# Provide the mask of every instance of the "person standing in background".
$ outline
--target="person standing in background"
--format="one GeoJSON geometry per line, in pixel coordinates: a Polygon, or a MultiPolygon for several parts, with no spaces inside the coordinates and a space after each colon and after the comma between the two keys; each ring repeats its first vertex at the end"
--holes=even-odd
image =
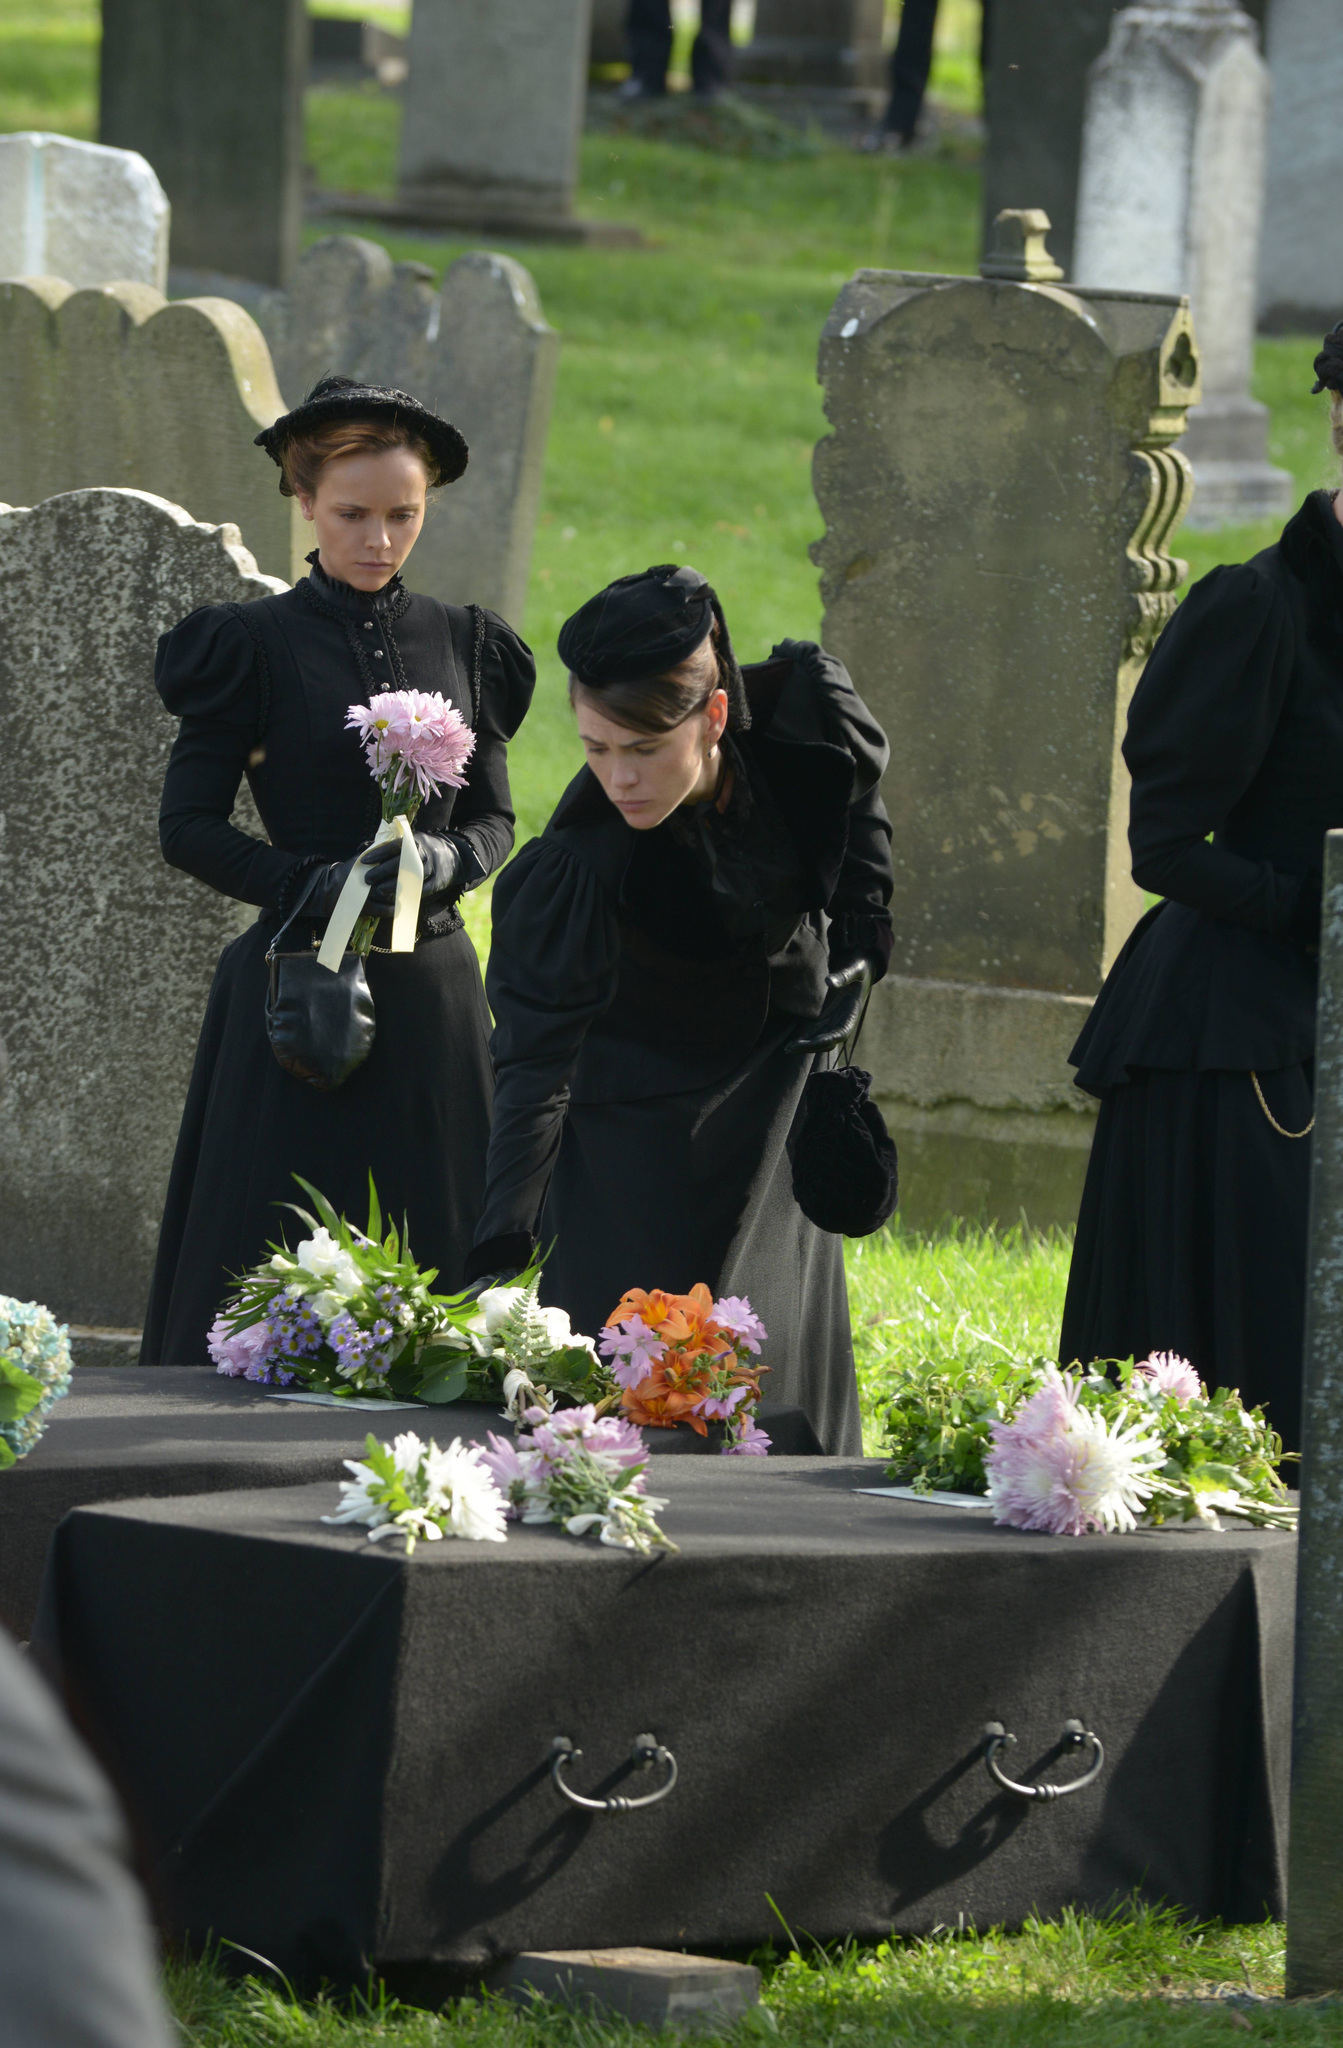
{"type": "MultiPolygon", "coordinates": [[[[632,75],[620,89],[623,99],[646,99],[665,97],[667,90],[667,72],[673,45],[671,0],[630,0],[625,26],[632,75]]],[[[701,0],[699,29],[692,48],[691,65],[693,92],[701,98],[712,99],[727,89],[732,81],[731,0],[701,0]]]]}

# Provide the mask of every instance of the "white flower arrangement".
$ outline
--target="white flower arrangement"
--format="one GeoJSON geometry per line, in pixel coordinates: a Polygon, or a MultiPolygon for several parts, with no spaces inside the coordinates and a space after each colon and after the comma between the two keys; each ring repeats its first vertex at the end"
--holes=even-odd
{"type": "Polygon", "coordinates": [[[45,1306],[0,1295],[0,1470],[6,1469],[31,1450],[43,1433],[53,1405],[69,1391],[72,1365],[67,1326],[59,1325],[45,1306]]]}
{"type": "Polygon", "coordinates": [[[353,1479],[341,1482],[341,1505],[335,1515],[321,1517],[329,1525],[360,1524],[368,1527],[370,1541],[403,1536],[408,1556],[419,1542],[458,1538],[471,1541],[503,1542],[506,1537],[506,1503],[480,1448],[455,1439],[444,1449],[409,1432],[398,1435],[389,1447],[370,1434],[367,1438],[365,1461],[345,1460],[353,1479]]]}

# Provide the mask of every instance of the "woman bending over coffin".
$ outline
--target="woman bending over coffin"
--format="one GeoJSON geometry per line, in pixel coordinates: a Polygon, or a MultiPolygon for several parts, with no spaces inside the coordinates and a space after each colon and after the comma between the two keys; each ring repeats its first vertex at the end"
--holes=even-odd
{"type": "Polygon", "coordinates": [[[411,1248],[450,1287],[459,1285],[481,1204],[492,1089],[483,988],[457,900],[504,861],[514,840],[505,747],[528,707],[535,677],[531,652],[501,619],[406,590],[399,575],[424,522],[427,491],[455,480],[466,466],[467,448],[456,430],[407,396],[329,377],[260,439],[316,533],[310,572],[293,590],[251,603],[198,609],[160,641],[155,679],[167,708],[182,719],[165,780],[159,826],[165,858],[215,889],[260,908],[257,923],[223,952],[208,1003],[169,1186],[145,1339],[147,1362],[205,1363],[208,1332],[232,1276],[255,1262],[291,1219],[280,1205],[303,1197],[292,1176],[300,1173],[357,1223],[364,1219],[371,1170],[386,1214],[408,1218],[411,1248]],[[414,951],[388,952],[399,842],[379,847],[361,863],[372,884],[366,908],[382,917],[366,967],[377,1032],[364,1064],[327,1092],[281,1068],[267,1038],[268,947],[310,956],[347,879],[380,825],[380,792],[346,712],[378,693],[406,688],[441,694],[475,730],[464,788],[445,787],[420,810],[413,834],[425,874],[414,951]],[[244,774],[269,837],[260,841],[229,822],[244,774]]]}
{"type": "MultiPolygon", "coordinates": [[[[1066,1299],[1060,1354],[1065,1361],[1177,1351],[1211,1384],[1238,1387],[1247,1403],[1261,1403],[1289,1449],[1299,1448],[1306,1244],[1323,835],[1343,817],[1343,494],[1312,492],[1275,544],[1245,565],[1216,568],[1194,587],[1161,637],[1133,699],[1123,752],[1132,774],[1130,838],[1135,881],[1166,899],[1140,922],[1111,971],[1073,1054],[1078,1084],[1101,1100],[1066,1299]]],[[[1343,326],[1316,357],[1317,391],[1328,388],[1335,445],[1343,455],[1343,326]]]]}
{"type": "Polygon", "coordinates": [[[738,668],[718,598],[695,570],[668,565],[617,580],[566,622],[558,642],[588,763],[566,792],[542,836],[525,847],[497,883],[489,974],[497,1094],[483,1215],[469,1273],[512,1271],[553,1241],[542,1293],[595,1333],[630,1285],[747,1296],[768,1329],[766,1398],[803,1408],[826,1451],[857,1454],[861,1443],[841,1240],[815,1229],[794,1199],[788,1143],[813,1064],[854,1030],[866,991],[890,959],[890,827],[877,789],[889,749],[840,663],[811,643],[783,641],[766,663],[738,668]]]}

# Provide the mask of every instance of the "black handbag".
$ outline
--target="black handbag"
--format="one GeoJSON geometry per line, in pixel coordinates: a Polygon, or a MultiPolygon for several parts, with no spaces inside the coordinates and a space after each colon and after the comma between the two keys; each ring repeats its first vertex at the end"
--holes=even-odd
{"type": "Polygon", "coordinates": [[[306,904],[320,869],[300,893],[297,904],[266,952],[269,980],[266,1004],[266,1030],[275,1059],[285,1071],[324,1093],[338,1089],[368,1057],[376,1037],[376,1015],[363,958],[346,950],[335,973],[320,964],[316,949],[283,952],[279,944],[306,904]]]}
{"type": "MultiPolygon", "coordinates": [[[[847,1056],[844,1065],[813,1073],[806,1082],[792,1145],[792,1181],[795,1200],[810,1221],[825,1232],[853,1237],[870,1236],[890,1219],[898,1203],[898,1155],[880,1110],[870,1095],[872,1074],[851,1064],[847,1056]]],[[[862,1017],[848,1046],[851,1052],[862,1026],[862,1017]]]]}

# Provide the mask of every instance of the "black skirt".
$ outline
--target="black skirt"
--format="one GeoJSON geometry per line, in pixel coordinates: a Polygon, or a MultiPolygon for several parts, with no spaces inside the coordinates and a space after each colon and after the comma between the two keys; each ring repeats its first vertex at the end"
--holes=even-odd
{"type": "MultiPolygon", "coordinates": [[[[1281,1136],[1260,1107],[1249,1072],[1147,1070],[1108,1093],[1102,1102],[1081,1207],[1060,1340],[1061,1362],[1141,1358],[1158,1349],[1187,1357],[1209,1385],[1237,1387],[1247,1406],[1262,1403],[1288,1450],[1299,1450],[1311,1141],[1281,1136]]],[[[1268,1108],[1286,1132],[1303,1132],[1312,1117],[1313,1062],[1259,1074],[1268,1108]]]]}
{"type": "Polygon", "coordinates": [[[566,1308],[576,1329],[595,1336],[629,1286],[684,1292],[703,1281],[716,1296],[747,1296],[768,1330],[762,1391],[765,1400],[803,1408],[827,1454],[861,1455],[861,1427],[841,1238],[821,1232],[804,1217],[792,1194],[789,1143],[813,1058],[782,1050],[797,1019],[771,1025],[747,1059],[726,1078],[692,1091],[618,1103],[571,1102],[538,1233],[543,1250],[554,1240],[541,1285],[542,1300],[566,1308]]]}
{"type": "Polygon", "coordinates": [[[307,1199],[292,1177],[300,1173],[358,1226],[366,1220],[370,1171],[386,1218],[408,1222],[410,1246],[422,1266],[436,1267],[440,1289],[458,1288],[482,1202],[492,1096],[486,1005],[475,950],[464,930],[420,941],[413,954],[371,954],[367,964],[378,1031],[368,1061],[339,1089],[326,1095],[287,1074],[274,1059],[265,1033],[266,950],[274,925],[262,921],[224,950],[211,988],[169,1183],[142,1352],[145,1364],[204,1364],[207,1333],[235,1277],[263,1256],[268,1242],[307,1234],[285,1203],[307,1199]]]}

